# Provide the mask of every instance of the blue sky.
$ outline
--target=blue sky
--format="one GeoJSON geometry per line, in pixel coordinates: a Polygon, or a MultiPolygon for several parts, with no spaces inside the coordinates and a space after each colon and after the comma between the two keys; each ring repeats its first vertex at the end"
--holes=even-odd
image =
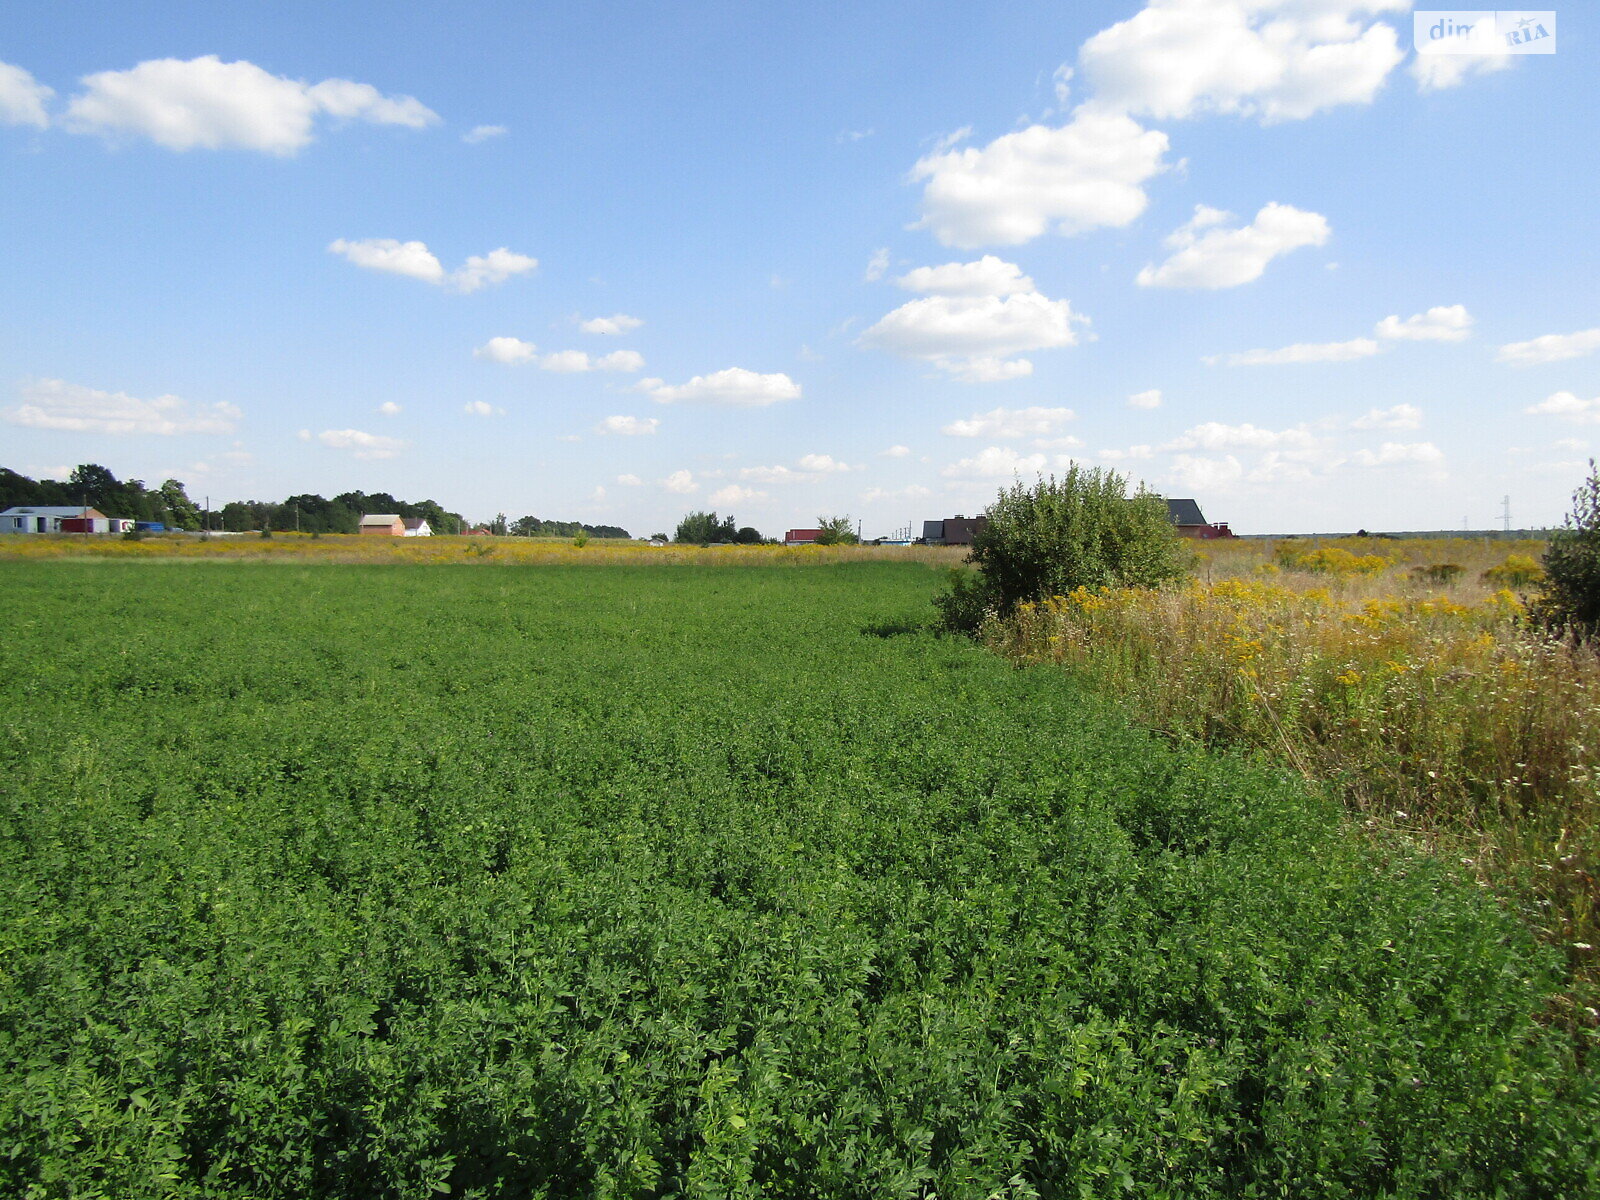
{"type": "Polygon", "coordinates": [[[360,489],[435,500],[478,520],[502,512],[668,531],[685,510],[711,507],[770,533],[848,512],[871,534],[983,507],[1001,486],[1076,462],[1114,467],[1247,533],[1493,525],[1508,494],[1515,525],[1558,523],[1600,438],[1600,266],[1594,210],[1595,28],[1588,6],[1559,10],[1556,54],[1417,57],[1411,4],[1393,0],[1158,0],[1087,4],[776,6],[731,4],[532,6],[89,4],[69,1],[0,12],[0,216],[6,267],[0,274],[0,463],[39,477],[93,461],[153,484],[172,476],[217,501],[360,489]]]}

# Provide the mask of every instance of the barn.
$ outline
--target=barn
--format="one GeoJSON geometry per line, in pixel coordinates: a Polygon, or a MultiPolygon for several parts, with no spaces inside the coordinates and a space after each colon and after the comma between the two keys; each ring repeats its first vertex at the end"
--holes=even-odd
{"type": "Polygon", "coordinates": [[[361,535],[384,536],[405,536],[405,527],[402,518],[397,514],[364,514],[361,518],[358,531],[361,535]]]}

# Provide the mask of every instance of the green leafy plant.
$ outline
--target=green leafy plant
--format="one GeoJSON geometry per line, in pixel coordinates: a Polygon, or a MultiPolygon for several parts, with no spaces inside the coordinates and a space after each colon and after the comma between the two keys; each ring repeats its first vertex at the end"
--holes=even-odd
{"type": "Polygon", "coordinates": [[[987,611],[1009,613],[1020,604],[1066,593],[1080,587],[1157,586],[1184,577],[1191,557],[1176,534],[1161,498],[1143,491],[1128,495],[1128,479],[1113,471],[1074,465],[1062,477],[1051,476],[1028,486],[1020,482],[1003,491],[985,513],[985,525],[975,534],[969,560],[979,571],[980,579],[957,578],[949,595],[936,602],[949,627],[971,630],[973,617],[987,611]]]}
{"type": "Polygon", "coordinates": [[[1543,562],[1545,576],[1544,585],[1535,607],[1536,613],[1548,627],[1584,638],[1594,638],[1600,631],[1600,470],[1591,458],[1587,478],[1574,494],[1572,505],[1563,527],[1552,534],[1543,562]]]}
{"type": "Polygon", "coordinates": [[[860,543],[854,520],[846,514],[830,517],[818,517],[819,534],[816,540],[817,545],[854,545],[860,543]]]}

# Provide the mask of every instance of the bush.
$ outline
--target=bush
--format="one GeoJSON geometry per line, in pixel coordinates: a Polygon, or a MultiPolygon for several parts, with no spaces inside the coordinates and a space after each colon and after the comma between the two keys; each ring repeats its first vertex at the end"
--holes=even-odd
{"type": "Polygon", "coordinates": [[[1542,592],[1534,606],[1534,612],[1548,628],[1587,639],[1600,634],[1600,472],[1591,458],[1589,476],[1574,494],[1573,505],[1563,528],[1554,532],[1544,556],[1545,579],[1542,592]]]}
{"type": "Polygon", "coordinates": [[[1420,565],[1412,569],[1411,574],[1416,580],[1441,584],[1451,584],[1464,573],[1464,567],[1457,563],[1447,562],[1443,563],[1420,565]]]}
{"type": "Polygon", "coordinates": [[[847,515],[818,518],[819,535],[816,540],[817,545],[858,545],[859,539],[853,520],[847,515]]]}
{"type": "Polygon", "coordinates": [[[715,512],[695,511],[686,515],[678,524],[673,540],[678,543],[689,543],[705,545],[715,542],[732,542],[736,535],[735,521],[731,516],[720,520],[715,512]]]}
{"type": "Polygon", "coordinates": [[[985,514],[987,523],[976,533],[969,561],[977,567],[982,579],[956,580],[952,592],[935,601],[949,628],[974,630],[988,609],[1007,614],[1021,603],[1040,600],[1081,587],[1157,586],[1183,577],[1191,559],[1171,523],[1162,499],[1143,490],[1129,498],[1126,478],[1113,471],[1072,466],[1060,480],[1053,475],[1027,487],[1019,482],[1000,494],[985,514]]]}

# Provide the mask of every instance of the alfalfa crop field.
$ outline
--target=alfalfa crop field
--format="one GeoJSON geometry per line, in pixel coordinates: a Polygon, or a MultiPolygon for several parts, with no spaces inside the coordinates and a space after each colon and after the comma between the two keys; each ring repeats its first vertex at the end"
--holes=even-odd
{"type": "Polygon", "coordinates": [[[1600,1194],[1600,1090],[1585,1032],[1551,1016],[1571,964],[1463,866],[1419,842],[1373,836],[1326,791],[1271,763],[1142,727],[1118,698],[1049,660],[1029,667],[928,627],[934,567],[865,559],[809,566],[319,565],[288,559],[255,562],[11,561],[0,563],[0,1047],[0,1194],[22,1197],[1170,1197],[1585,1197],[1600,1194]]]}

